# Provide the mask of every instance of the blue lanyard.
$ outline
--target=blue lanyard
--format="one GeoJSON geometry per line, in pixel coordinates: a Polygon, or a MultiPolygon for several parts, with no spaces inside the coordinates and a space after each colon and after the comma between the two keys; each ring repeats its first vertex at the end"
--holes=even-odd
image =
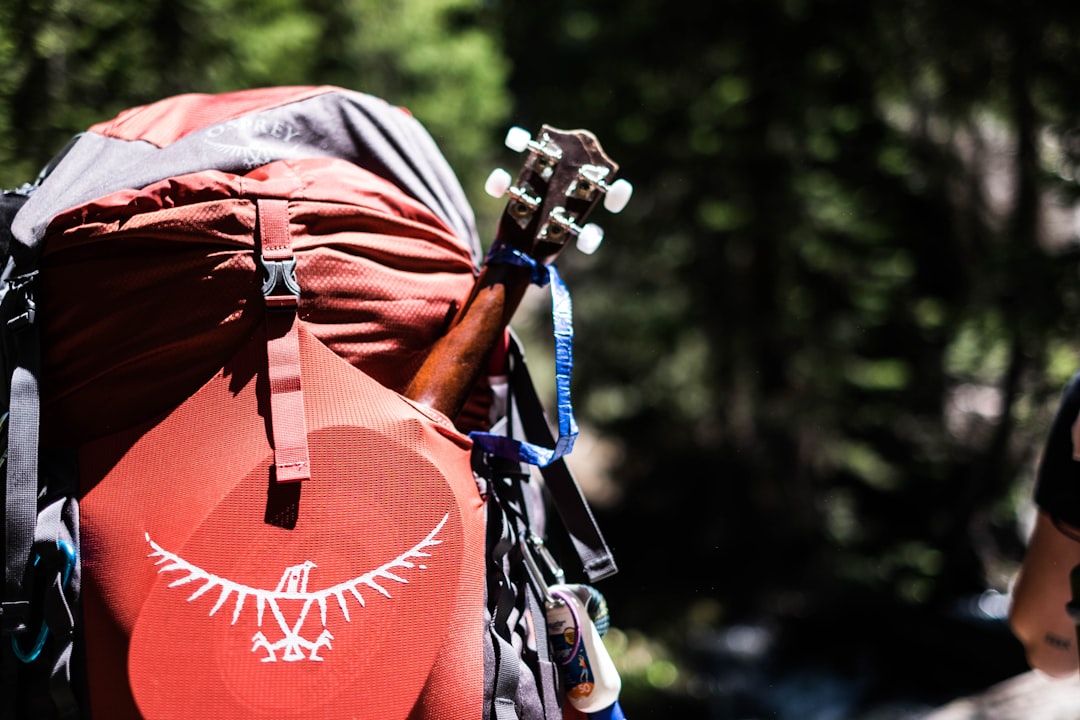
{"type": "Polygon", "coordinates": [[[552,299],[552,315],[554,331],[558,422],[559,434],[554,448],[547,448],[505,436],[482,432],[474,432],[469,435],[480,448],[493,455],[542,467],[546,466],[571,452],[579,432],[571,403],[570,379],[573,362],[572,353],[573,326],[570,293],[553,265],[542,265],[521,251],[497,243],[488,254],[487,262],[503,262],[532,269],[532,283],[542,287],[549,285],[552,299]]]}

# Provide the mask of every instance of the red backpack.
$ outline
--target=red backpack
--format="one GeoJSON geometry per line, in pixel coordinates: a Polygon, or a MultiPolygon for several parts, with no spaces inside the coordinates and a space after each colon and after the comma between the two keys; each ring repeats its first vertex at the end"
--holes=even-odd
{"type": "MultiPolygon", "coordinates": [[[[499,444],[553,443],[518,351],[495,353],[491,372],[514,376],[513,412],[503,413],[487,382],[476,383],[462,411],[449,417],[405,396],[476,287],[480,247],[465,195],[429,136],[410,115],[371,96],[332,88],[276,88],[215,96],[187,95],[128,111],[80,136],[37,183],[4,196],[11,227],[3,302],[5,365],[11,388],[7,419],[6,575],[0,624],[13,638],[3,677],[25,689],[8,711],[100,718],[398,718],[561,717],[561,694],[543,636],[541,596],[521,557],[542,537],[543,500],[515,457],[495,459],[499,444]],[[503,417],[532,417],[504,435],[467,435],[503,417]]],[[[591,581],[613,573],[615,566],[576,485],[559,458],[563,449],[539,463],[591,581]]]]}

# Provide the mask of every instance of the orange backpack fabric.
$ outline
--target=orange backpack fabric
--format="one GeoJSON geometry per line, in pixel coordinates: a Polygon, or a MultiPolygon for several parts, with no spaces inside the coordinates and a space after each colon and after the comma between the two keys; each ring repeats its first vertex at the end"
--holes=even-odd
{"type": "Polygon", "coordinates": [[[101,147],[174,148],[183,141],[232,159],[235,167],[178,174],[101,194],[56,214],[43,230],[40,266],[42,445],[78,447],[86,669],[91,713],[110,720],[184,718],[480,718],[483,703],[484,505],[470,467],[471,442],[451,421],[398,395],[472,288],[476,270],[475,242],[380,165],[306,151],[292,158],[292,136],[319,137],[309,122],[288,119],[291,105],[324,101],[327,89],[305,88],[180,98],[130,112],[90,130],[101,147]],[[295,265],[298,300],[286,316],[298,384],[284,393],[298,402],[278,412],[267,369],[273,310],[265,293],[263,202],[280,209],[279,247],[295,265]],[[301,438],[309,465],[301,482],[282,482],[275,474],[275,446],[282,423],[301,438]],[[262,139],[283,148],[275,160],[258,148],[262,139]]]}
{"type": "Polygon", "coordinates": [[[262,413],[267,394],[259,389],[260,339],[248,345],[205,385],[160,422],[86,444],[80,454],[83,483],[91,489],[81,498],[87,670],[94,718],[479,718],[482,710],[483,504],[469,470],[468,441],[442,419],[423,411],[344,362],[307,331],[300,332],[312,472],[294,495],[270,481],[271,452],[262,413]],[[296,514],[292,528],[266,521],[268,513],[296,514]]]}

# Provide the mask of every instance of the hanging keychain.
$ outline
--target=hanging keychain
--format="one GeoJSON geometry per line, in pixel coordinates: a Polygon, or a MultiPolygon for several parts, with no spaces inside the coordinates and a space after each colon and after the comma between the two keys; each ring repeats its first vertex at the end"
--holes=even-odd
{"type": "Polygon", "coordinates": [[[564,574],[538,537],[532,535],[521,545],[528,574],[542,596],[548,637],[553,659],[559,667],[568,702],[577,710],[587,714],[589,720],[626,720],[618,699],[621,688],[621,678],[601,638],[610,624],[606,602],[600,593],[589,585],[563,583],[564,574]],[[548,587],[532,553],[541,556],[556,582],[548,587]]]}

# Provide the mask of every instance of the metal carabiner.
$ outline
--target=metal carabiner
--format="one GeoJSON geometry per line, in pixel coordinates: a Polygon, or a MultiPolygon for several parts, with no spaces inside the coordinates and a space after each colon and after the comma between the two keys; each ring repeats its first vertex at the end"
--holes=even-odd
{"type": "MultiPolygon", "coordinates": [[[[48,636],[49,630],[47,622],[43,619],[33,646],[29,651],[25,651],[19,646],[18,637],[13,636],[11,640],[14,653],[19,660],[26,664],[33,662],[40,656],[48,636]]],[[[76,556],[74,548],[67,541],[57,539],[56,545],[64,564],[61,576],[61,584],[64,589],[68,587],[76,562],[76,556]]],[[[33,564],[36,567],[42,559],[42,555],[36,551],[33,564]]]]}
{"type": "Polygon", "coordinates": [[[554,582],[550,584],[559,585],[565,583],[565,574],[539,536],[529,530],[525,537],[521,539],[520,545],[525,567],[530,580],[546,607],[559,606],[563,604],[561,600],[552,596],[549,590],[550,586],[546,579],[543,571],[537,561],[537,556],[543,562],[548,573],[554,582]]]}

